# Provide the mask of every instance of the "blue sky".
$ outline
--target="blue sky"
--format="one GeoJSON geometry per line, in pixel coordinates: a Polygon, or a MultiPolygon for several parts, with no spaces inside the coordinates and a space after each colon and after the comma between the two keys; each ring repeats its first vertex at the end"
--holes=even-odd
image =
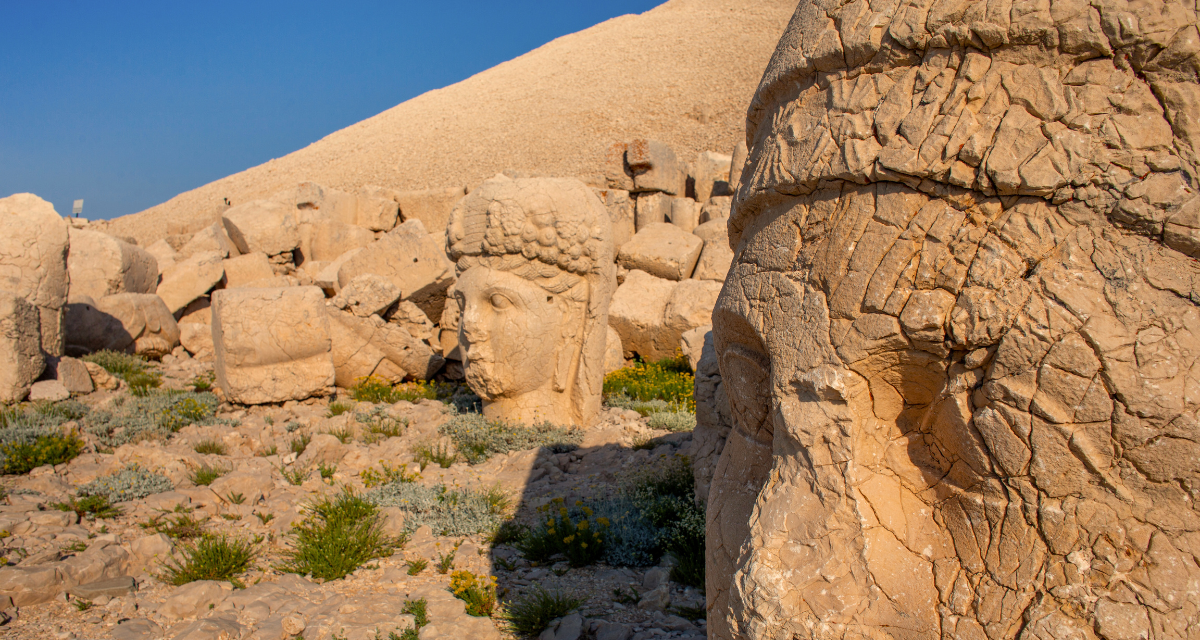
{"type": "Polygon", "coordinates": [[[60,214],[70,214],[72,200],[85,198],[84,218],[101,219],[137,212],[185,191],[288,153],[429,90],[449,85],[564,35],[622,14],[646,12],[664,0],[428,2],[203,1],[199,2],[0,0],[0,22],[6,26],[0,49],[0,196],[31,191],[53,202],[60,214]]]}

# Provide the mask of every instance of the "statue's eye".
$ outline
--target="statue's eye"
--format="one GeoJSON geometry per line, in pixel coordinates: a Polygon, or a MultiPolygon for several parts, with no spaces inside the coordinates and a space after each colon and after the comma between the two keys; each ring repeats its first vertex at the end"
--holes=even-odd
{"type": "Polygon", "coordinates": [[[506,309],[512,306],[511,301],[505,297],[499,294],[493,294],[490,298],[491,305],[496,309],[506,309]]]}

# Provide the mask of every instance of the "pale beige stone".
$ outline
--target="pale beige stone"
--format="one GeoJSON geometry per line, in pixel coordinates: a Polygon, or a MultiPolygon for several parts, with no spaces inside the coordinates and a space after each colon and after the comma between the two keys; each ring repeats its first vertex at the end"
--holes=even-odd
{"type": "Polygon", "coordinates": [[[87,297],[72,298],[65,315],[66,351],[75,356],[103,350],[133,353],[156,359],[171,352],[174,347],[179,344],[180,332],[177,322],[163,300],[154,294],[121,293],[94,300],[87,297]]]}
{"type": "Polygon", "coordinates": [[[357,248],[346,252],[334,260],[320,267],[313,279],[315,285],[320,287],[330,296],[335,295],[340,290],[339,277],[339,273],[342,266],[363,250],[362,248],[357,248]]]}
{"type": "Polygon", "coordinates": [[[669,222],[674,198],[667,194],[660,192],[645,192],[636,195],[636,231],[640,231],[653,224],[669,222]]]}
{"type": "Polygon", "coordinates": [[[338,294],[330,300],[330,304],[336,308],[348,311],[357,316],[365,318],[374,315],[380,315],[399,300],[402,292],[390,279],[374,274],[365,274],[356,277],[345,285],[338,294]]]}
{"type": "Polygon", "coordinates": [[[833,7],[801,1],[747,114],[748,159],[728,226],[736,257],[713,314],[714,358],[701,357],[696,388],[698,417],[692,452],[699,490],[716,449],[722,451],[707,492],[706,583],[709,638],[913,638],[1026,639],[1187,637],[1200,621],[1200,539],[1179,532],[1199,524],[1187,489],[1200,478],[1200,338],[1200,264],[1190,255],[1198,173],[1194,6],[1174,3],[1155,5],[1171,19],[1058,2],[1033,11],[993,11],[980,5],[907,5],[895,10],[855,3],[833,7]],[[1123,51],[1143,46],[1164,47],[1146,64],[1127,64],[1123,51]],[[721,392],[728,401],[732,430],[722,439],[721,392]]]}
{"type": "Polygon", "coordinates": [[[427,233],[421,220],[406,221],[343,263],[338,271],[339,286],[344,287],[357,276],[373,274],[387,278],[401,290],[402,299],[414,302],[428,315],[441,313],[447,288],[453,280],[453,265],[446,257],[440,235],[427,233]]]}
{"type": "Polygon", "coordinates": [[[331,352],[338,386],[351,387],[360,377],[375,376],[393,382],[409,379],[429,379],[439,370],[444,362],[426,343],[414,337],[402,326],[386,322],[377,315],[362,316],[339,309],[331,303],[328,307],[332,340],[331,352]]]}
{"type": "Polygon", "coordinates": [[[293,251],[299,246],[299,231],[297,217],[292,209],[281,203],[270,200],[256,200],[231,208],[223,213],[222,220],[229,238],[240,253],[262,252],[270,257],[293,251]]]}
{"type": "Polygon", "coordinates": [[[732,263],[734,255],[729,246],[727,230],[727,219],[716,219],[700,225],[692,232],[705,242],[692,277],[694,279],[719,281],[723,282],[732,263]]]}
{"type": "Polygon", "coordinates": [[[330,354],[331,342],[324,295],[316,286],[295,288],[219,290],[212,295],[212,332],[215,355],[217,384],[231,401],[247,404],[258,404],[302,399],[328,393],[334,382],[334,368],[330,354]]]}
{"type": "Polygon", "coordinates": [[[672,339],[666,324],[666,310],[675,289],[679,283],[657,277],[635,269],[628,273],[623,284],[615,291],[609,311],[609,323],[619,335],[625,358],[631,358],[637,355],[651,361],[671,356],[678,345],[678,336],[672,339]]]}
{"type": "Polygon", "coordinates": [[[55,378],[60,381],[71,394],[87,394],[94,391],[95,387],[90,374],[83,361],[70,357],[65,356],[60,358],[55,366],[55,378]]]}
{"type": "Polygon", "coordinates": [[[69,296],[86,296],[98,298],[117,293],[153,293],[158,285],[159,272],[156,259],[145,250],[116,238],[99,232],[72,228],[69,232],[70,248],[68,258],[69,296]]]}
{"type": "Polygon", "coordinates": [[[627,144],[625,152],[625,162],[629,172],[633,175],[634,188],[630,190],[636,192],[657,191],[680,196],[685,195],[687,174],[684,165],[668,145],[659,141],[644,139],[638,139],[627,144]]]}
{"type": "Polygon", "coordinates": [[[700,238],[677,226],[667,223],[656,223],[639,230],[632,240],[622,246],[618,256],[618,263],[629,270],[641,270],[658,277],[677,281],[689,278],[694,270],[704,243],[700,238]]]}
{"type": "Polygon", "coordinates": [[[453,209],[466,194],[465,187],[448,187],[446,188],[397,192],[394,197],[399,206],[399,213],[403,221],[419,220],[430,233],[439,234],[444,230],[449,222],[453,209]]]}
{"type": "Polygon", "coordinates": [[[694,198],[697,202],[703,203],[708,201],[713,195],[728,195],[730,191],[729,183],[732,160],[731,156],[709,151],[700,152],[691,165],[690,177],[693,184],[694,198]]]}
{"type": "Polygon", "coordinates": [[[180,331],[180,343],[189,353],[198,358],[212,355],[214,350],[211,325],[196,323],[181,323],[179,327],[180,331]]]}
{"type": "Polygon", "coordinates": [[[95,388],[105,390],[114,390],[120,387],[120,380],[109,373],[99,365],[94,363],[85,361],[83,363],[86,368],[95,388]]]}
{"type": "Polygon", "coordinates": [[[376,240],[375,233],[365,228],[334,220],[321,219],[314,222],[301,224],[299,228],[300,236],[299,248],[305,265],[310,260],[331,263],[350,251],[368,246],[376,240]]]}
{"type": "Polygon", "coordinates": [[[298,222],[307,222],[312,223],[321,220],[337,221],[349,225],[356,225],[358,218],[358,202],[356,196],[347,192],[325,187],[313,182],[303,182],[294,187],[272,195],[270,199],[282,203],[295,210],[298,222]]]}
{"type": "Polygon", "coordinates": [[[593,191],[578,180],[542,178],[514,180],[499,175],[480,186],[456,207],[447,233],[448,252],[458,261],[455,295],[460,307],[459,335],[468,385],[483,399],[485,417],[528,422],[547,420],[556,424],[591,426],[600,410],[609,302],[616,282],[610,216],[593,191]]]}
{"type": "MultiPolygon", "coordinates": [[[[184,258],[189,258],[199,253],[214,252],[221,254],[222,258],[236,257],[242,253],[228,235],[224,224],[218,221],[196,233],[191,239],[178,250],[178,254],[182,258],[176,258],[175,263],[184,258]]],[[[160,266],[160,270],[165,270],[167,266],[160,266]]]]}
{"type": "Polygon", "coordinates": [[[172,266],[182,258],[173,246],[165,239],[161,239],[146,247],[146,252],[154,257],[159,273],[172,266]]]}
{"type": "Polygon", "coordinates": [[[67,258],[69,242],[67,222],[57,214],[51,204],[33,194],[23,193],[0,199],[0,288],[24,298],[38,309],[41,327],[40,332],[43,350],[50,355],[63,355],[62,315],[68,294],[67,258]]]}
{"type": "Polygon", "coordinates": [[[727,225],[732,205],[732,197],[728,196],[715,196],[706,201],[702,206],[699,221],[701,225],[709,222],[720,221],[722,225],[727,225]]]}
{"type": "Polygon", "coordinates": [[[606,332],[606,338],[604,368],[606,374],[616,371],[625,367],[624,353],[621,340],[620,335],[610,324],[606,332]]]}
{"type": "Polygon", "coordinates": [[[198,253],[165,271],[155,292],[173,313],[177,313],[194,301],[204,296],[220,282],[224,276],[222,255],[215,251],[198,253]]]}
{"type": "Polygon", "coordinates": [[[614,246],[618,248],[634,236],[636,228],[635,202],[628,191],[617,189],[597,189],[597,194],[605,205],[608,211],[613,233],[614,246]]]}
{"type": "Polygon", "coordinates": [[[254,252],[221,261],[225,282],[225,288],[230,289],[252,286],[259,286],[254,283],[264,280],[274,278],[276,275],[266,254],[259,252],[254,252]]]}
{"type": "Polygon", "coordinates": [[[0,403],[12,403],[21,401],[28,395],[30,386],[41,374],[45,366],[40,337],[40,321],[37,309],[23,298],[7,291],[0,291],[0,403]]]}
{"type": "Polygon", "coordinates": [[[701,207],[695,200],[685,197],[672,198],[669,220],[672,224],[687,232],[693,232],[698,225],[701,207]]]}
{"type": "Polygon", "coordinates": [[[385,232],[394,228],[399,219],[399,207],[397,199],[398,192],[393,190],[373,185],[368,185],[361,188],[357,194],[357,225],[370,231],[385,232]]]}

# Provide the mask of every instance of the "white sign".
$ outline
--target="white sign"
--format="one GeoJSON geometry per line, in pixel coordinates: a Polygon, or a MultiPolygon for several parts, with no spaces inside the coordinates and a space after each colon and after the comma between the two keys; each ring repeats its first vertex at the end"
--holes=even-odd
{"type": "Polygon", "coordinates": [[[82,213],[84,200],[80,199],[74,200],[73,207],[73,215],[77,216],[82,213]]]}

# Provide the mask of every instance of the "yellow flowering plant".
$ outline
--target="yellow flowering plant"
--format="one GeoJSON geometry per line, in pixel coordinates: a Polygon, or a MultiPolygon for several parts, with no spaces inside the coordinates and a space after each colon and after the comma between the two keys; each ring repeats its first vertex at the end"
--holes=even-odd
{"type": "Polygon", "coordinates": [[[455,597],[466,602],[466,611],[469,615],[477,617],[490,617],[496,608],[496,578],[477,575],[469,571],[461,570],[452,573],[449,589],[455,597]]]}

